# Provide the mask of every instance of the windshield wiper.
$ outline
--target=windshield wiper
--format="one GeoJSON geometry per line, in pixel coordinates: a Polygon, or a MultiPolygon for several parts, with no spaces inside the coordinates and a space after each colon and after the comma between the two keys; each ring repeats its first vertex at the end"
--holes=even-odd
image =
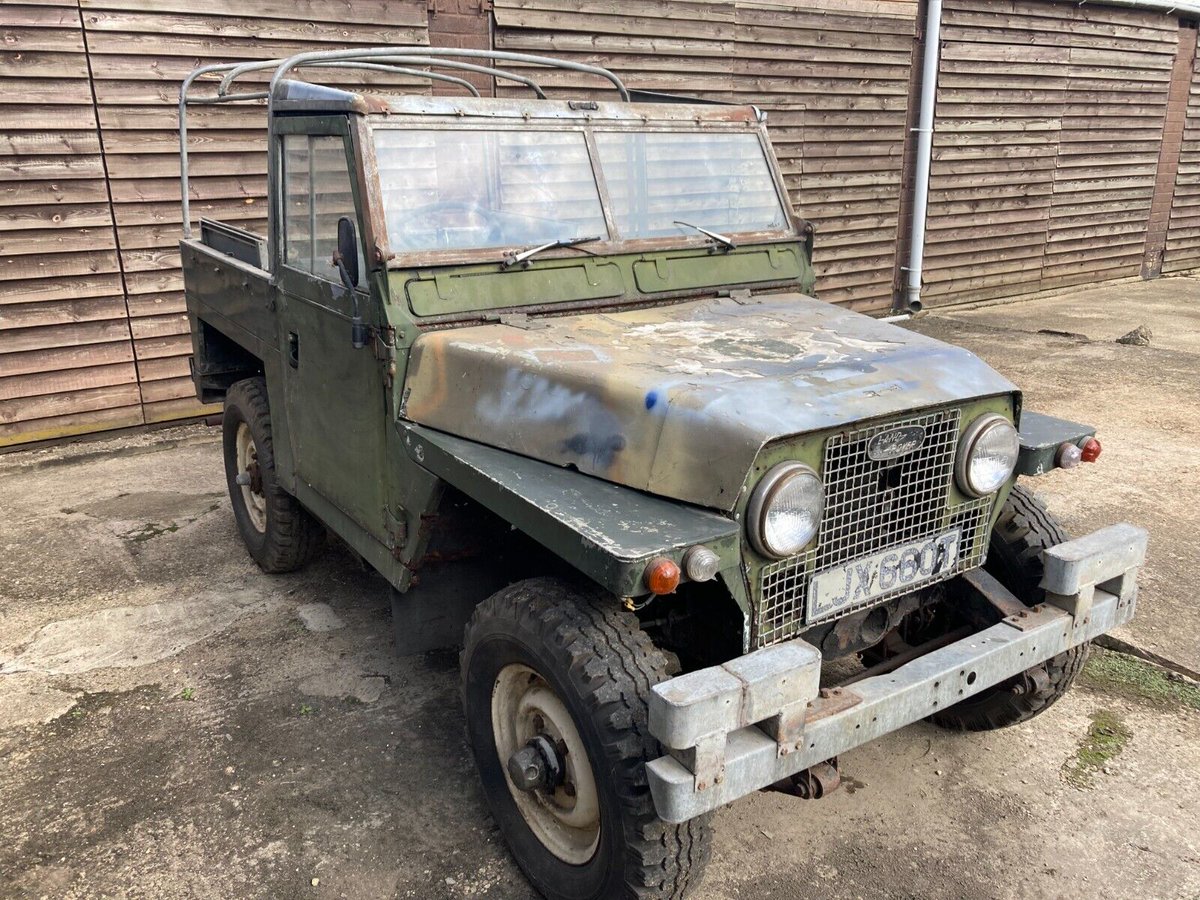
{"type": "Polygon", "coordinates": [[[534,256],[544,251],[557,248],[570,247],[575,247],[581,244],[601,240],[601,236],[582,236],[555,240],[518,252],[507,253],[501,265],[504,270],[517,265],[524,265],[534,256]]]}
{"type": "Polygon", "coordinates": [[[717,245],[721,247],[726,251],[736,249],[737,245],[732,239],[724,235],[694,224],[678,220],[674,220],[673,224],[691,228],[709,238],[717,245]]]}

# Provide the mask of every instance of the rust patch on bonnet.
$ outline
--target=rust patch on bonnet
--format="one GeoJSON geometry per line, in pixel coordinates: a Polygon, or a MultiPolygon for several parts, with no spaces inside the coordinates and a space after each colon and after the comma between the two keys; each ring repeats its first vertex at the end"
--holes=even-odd
{"type": "Polygon", "coordinates": [[[536,329],[488,325],[425,333],[415,343],[408,381],[407,417],[433,428],[662,495],[723,510],[730,510],[762,444],[779,438],[928,406],[1013,391],[1012,385],[967,351],[798,294],[779,294],[748,305],[715,299],[614,313],[590,313],[541,319],[536,329]]]}

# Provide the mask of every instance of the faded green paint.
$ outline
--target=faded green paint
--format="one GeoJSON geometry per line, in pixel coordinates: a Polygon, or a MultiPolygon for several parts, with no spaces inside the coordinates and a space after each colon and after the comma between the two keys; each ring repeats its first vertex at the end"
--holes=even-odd
{"type": "Polygon", "coordinates": [[[1093,427],[1038,413],[1028,412],[1021,416],[1020,427],[1020,456],[1017,470],[1018,474],[1034,476],[1042,475],[1056,468],[1059,448],[1066,442],[1082,446],[1084,441],[1096,433],[1093,427]]]}
{"type": "Polygon", "coordinates": [[[393,270],[389,273],[391,290],[397,299],[406,298],[409,311],[417,318],[456,316],[471,312],[485,314],[495,310],[520,310],[526,307],[618,299],[624,303],[661,301],[663,294],[674,298],[699,289],[735,290],[767,284],[811,290],[813,275],[800,242],[717,254],[705,248],[655,253],[617,253],[600,260],[590,257],[568,259],[534,258],[527,267],[504,268],[501,262],[451,266],[433,269],[393,270]]]}
{"type": "Polygon", "coordinates": [[[708,252],[704,257],[693,254],[660,254],[653,258],[639,260],[632,265],[636,287],[643,293],[648,294],[700,288],[710,288],[743,284],[749,285],[774,281],[798,282],[804,273],[797,247],[770,246],[764,249],[708,252]]]}
{"type": "Polygon", "coordinates": [[[679,563],[687,549],[700,543],[719,554],[722,569],[736,569],[741,559],[737,523],[715,513],[622,487],[599,479],[583,477],[566,469],[417,426],[407,426],[405,442],[410,457],[527,533],[536,534],[544,544],[563,558],[573,558],[582,572],[620,597],[644,594],[643,574],[648,563],[660,555],[679,563]]]}
{"type": "Polygon", "coordinates": [[[528,269],[519,268],[505,269],[499,264],[420,272],[402,282],[402,290],[407,296],[411,311],[417,316],[443,315],[560,302],[565,296],[580,301],[622,297],[626,290],[620,267],[614,263],[584,259],[575,261],[552,260],[532,263],[528,269]]]}
{"type": "MultiPolygon", "coordinates": [[[[803,463],[823,476],[824,444],[829,433],[818,433],[779,441],[764,448],[747,474],[746,485],[736,511],[737,518],[744,522],[751,490],[763,475],[780,463],[793,460],[803,463]]],[[[955,404],[964,426],[985,414],[997,413],[1011,420],[1014,416],[1012,395],[998,395],[981,399],[955,404]]],[[[951,477],[947,486],[947,500],[940,528],[945,529],[960,515],[971,499],[961,492],[955,479],[951,477]]],[[[775,561],[759,555],[747,541],[743,549],[748,584],[759,584],[764,567],[775,561]]],[[[997,493],[990,512],[989,523],[993,526],[1011,487],[1006,486],[997,493]]],[[[854,423],[854,427],[869,426],[873,422],[866,420],[854,423]]],[[[806,571],[811,575],[815,568],[811,564],[806,571]]]]}

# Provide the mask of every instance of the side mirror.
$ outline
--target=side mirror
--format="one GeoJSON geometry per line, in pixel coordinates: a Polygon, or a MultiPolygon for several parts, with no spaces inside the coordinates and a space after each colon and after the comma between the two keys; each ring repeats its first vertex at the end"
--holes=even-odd
{"type": "Polygon", "coordinates": [[[352,290],[358,286],[360,281],[358,245],[355,225],[349,216],[341,216],[337,224],[337,250],[333,260],[338,269],[343,281],[347,288],[352,290]]]}
{"type": "Polygon", "coordinates": [[[337,267],[343,283],[352,298],[353,310],[351,321],[351,333],[352,345],[356,350],[365,347],[369,336],[369,330],[362,319],[355,290],[360,280],[358,244],[354,222],[349,216],[343,216],[338,219],[337,230],[337,249],[333,256],[333,263],[337,267]]]}

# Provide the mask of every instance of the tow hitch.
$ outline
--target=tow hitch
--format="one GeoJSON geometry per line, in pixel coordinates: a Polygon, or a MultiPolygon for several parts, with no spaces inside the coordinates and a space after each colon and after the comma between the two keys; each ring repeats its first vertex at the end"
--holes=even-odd
{"type": "Polygon", "coordinates": [[[837,757],[833,757],[772,784],[762,790],[782,792],[803,799],[821,799],[839,788],[841,783],[837,757]]]}

